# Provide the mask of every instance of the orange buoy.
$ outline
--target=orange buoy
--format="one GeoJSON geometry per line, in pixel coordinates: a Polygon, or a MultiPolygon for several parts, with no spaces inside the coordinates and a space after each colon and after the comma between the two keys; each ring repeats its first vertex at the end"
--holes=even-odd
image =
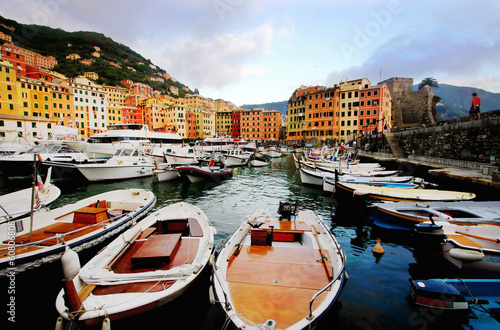
{"type": "Polygon", "coordinates": [[[381,254],[385,253],[385,252],[380,243],[381,241],[381,240],[377,238],[376,240],[376,244],[375,245],[372,249],[372,252],[375,253],[381,254]]]}

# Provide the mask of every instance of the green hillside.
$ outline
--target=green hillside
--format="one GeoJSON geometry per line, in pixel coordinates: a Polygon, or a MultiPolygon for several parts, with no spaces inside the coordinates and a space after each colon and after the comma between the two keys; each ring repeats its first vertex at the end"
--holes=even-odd
{"type": "Polygon", "coordinates": [[[111,39],[100,33],[83,31],[71,32],[38,25],[27,25],[18,23],[0,16],[0,24],[15,28],[14,32],[0,25],[0,31],[11,36],[14,44],[37,52],[46,56],[53,56],[57,59],[58,63],[54,70],[68,77],[75,77],[86,72],[95,72],[100,76],[96,83],[116,86],[120,86],[120,81],[126,79],[150,85],[155,89],[169,94],[168,87],[173,85],[179,88],[179,96],[183,96],[186,92],[181,89],[187,85],[167,79],[165,83],[148,81],[147,77],[159,77],[158,73],[162,73],[166,71],[160,68],[152,69],[149,65],[153,63],[128,47],[111,39]],[[90,66],[84,65],[77,60],[70,60],[65,57],[73,53],[80,55],[81,59],[91,59],[95,60],[90,66]],[[95,51],[94,46],[98,46],[100,50],[100,58],[90,55],[95,51]],[[109,64],[110,61],[119,64],[121,68],[115,67],[109,64]]]}

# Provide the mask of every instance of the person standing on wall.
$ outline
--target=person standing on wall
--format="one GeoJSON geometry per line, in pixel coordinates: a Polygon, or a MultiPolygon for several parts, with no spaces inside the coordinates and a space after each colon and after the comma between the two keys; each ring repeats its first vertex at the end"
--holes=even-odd
{"type": "Polygon", "coordinates": [[[477,93],[472,93],[472,102],[468,117],[467,116],[467,120],[469,120],[471,116],[477,115],[478,121],[480,118],[480,106],[481,100],[477,95],[477,93]]]}

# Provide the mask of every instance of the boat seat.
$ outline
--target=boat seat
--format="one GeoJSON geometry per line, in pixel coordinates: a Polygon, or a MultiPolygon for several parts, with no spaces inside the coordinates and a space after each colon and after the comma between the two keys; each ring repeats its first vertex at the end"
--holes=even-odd
{"type": "Polygon", "coordinates": [[[104,208],[87,206],[74,211],[74,215],[73,222],[76,223],[94,224],[108,220],[107,208],[104,208]]]}
{"type": "Polygon", "coordinates": [[[157,223],[158,233],[160,234],[179,233],[183,234],[183,236],[189,236],[189,223],[187,219],[176,219],[174,220],[158,220],[157,223]]]}
{"type": "Polygon", "coordinates": [[[150,267],[157,265],[162,265],[170,263],[171,259],[179,247],[181,239],[181,233],[169,234],[153,235],[148,238],[134,254],[131,258],[131,268],[150,267]]]}

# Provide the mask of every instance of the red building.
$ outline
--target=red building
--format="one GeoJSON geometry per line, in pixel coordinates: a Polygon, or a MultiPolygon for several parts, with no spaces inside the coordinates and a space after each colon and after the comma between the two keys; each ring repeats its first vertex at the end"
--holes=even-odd
{"type": "Polygon", "coordinates": [[[231,115],[232,136],[234,138],[240,138],[241,136],[241,111],[233,111],[231,115]]]}

